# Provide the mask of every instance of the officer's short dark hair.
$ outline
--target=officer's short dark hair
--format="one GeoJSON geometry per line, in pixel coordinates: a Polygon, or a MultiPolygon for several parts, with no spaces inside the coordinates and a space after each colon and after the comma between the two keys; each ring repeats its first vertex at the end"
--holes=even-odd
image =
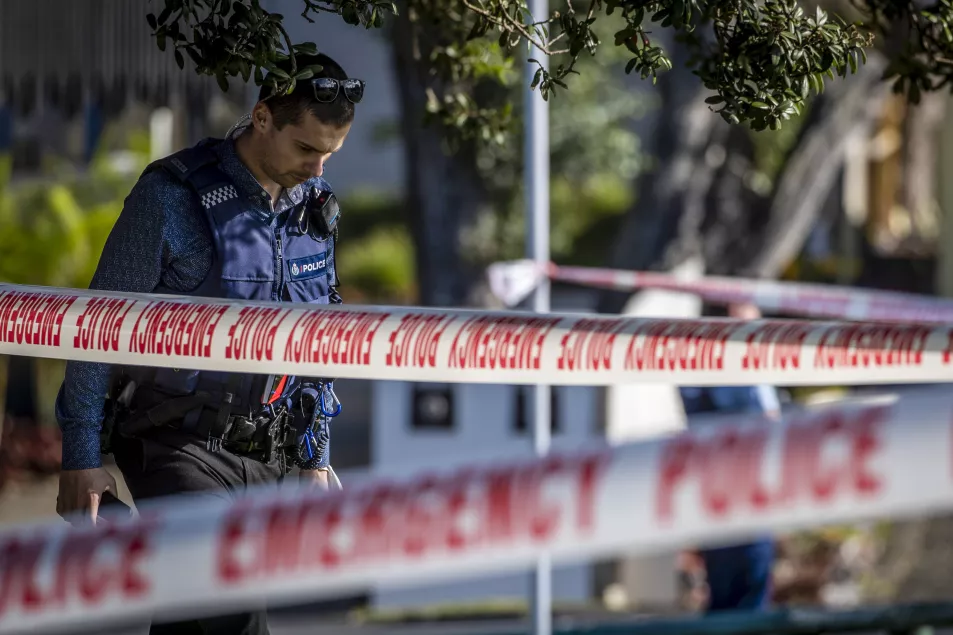
{"type": "MultiPolygon", "coordinates": [[[[354,104],[349,101],[341,90],[333,102],[319,102],[314,97],[313,89],[309,80],[298,81],[294,91],[287,95],[272,96],[272,88],[266,85],[262,86],[259,95],[259,101],[263,101],[272,114],[276,128],[280,129],[290,124],[297,126],[306,110],[322,123],[342,128],[354,120],[354,104]]],[[[296,59],[298,68],[321,64],[322,70],[314,74],[313,78],[327,77],[341,80],[349,78],[343,68],[326,54],[310,55],[297,54],[296,59]]],[[[290,73],[291,68],[290,59],[276,64],[279,68],[290,73]]]]}

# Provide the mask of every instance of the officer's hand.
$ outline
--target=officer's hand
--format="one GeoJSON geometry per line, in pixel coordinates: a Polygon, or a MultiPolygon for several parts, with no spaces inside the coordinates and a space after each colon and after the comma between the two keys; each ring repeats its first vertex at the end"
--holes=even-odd
{"type": "Polygon", "coordinates": [[[116,482],[112,475],[102,467],[82,470],[65,470],[60,473],[57,503],[57,514],[76,526],[90,523],[95,524],[98,514],[100,502],[104,491],[110,491],[113,495],[118,495],[118,490],[116,482]]]}
{"type": "Polygon", "coordinates": [[[305,470],[301,469],[299,473],[299,480],[307,484],[316,486],[324,490],[328,490],[329,486],[328,471],[319,469],[311,470],[305,470]]]}

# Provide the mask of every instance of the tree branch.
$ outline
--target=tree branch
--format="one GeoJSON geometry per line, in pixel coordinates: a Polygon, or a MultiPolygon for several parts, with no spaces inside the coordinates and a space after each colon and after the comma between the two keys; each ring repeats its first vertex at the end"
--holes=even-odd
{"type": "Polygon", "coordinates": [[[462,0],[463,4],[471,11],[483,17],[493,24],[505,29],[509,29],[514,30],[548,57],[559,53],[550,50],[546,44],[539,40],[529,33],[521,22],[511,17],[505,11],[501,12],[502,18],[498,18],[484,9],[473,4],[468,0],[462,0]]]}
{"type": "Polygon", "coordinates": [[[856,76],[825,93],[812,111],[813,125],[806,125],[794,155],[789,159],[774,191],[768,213],[769,219],[765,234],[749,265],[741,270],[741,275],[763,278],[775,278],[786,265],[796,257],[817,217],[838,176],[847,140],[860,127],[869,126],[889,92],[889,86],[880,80],[886,64],[884,58],[875,54],[856,76]]]}

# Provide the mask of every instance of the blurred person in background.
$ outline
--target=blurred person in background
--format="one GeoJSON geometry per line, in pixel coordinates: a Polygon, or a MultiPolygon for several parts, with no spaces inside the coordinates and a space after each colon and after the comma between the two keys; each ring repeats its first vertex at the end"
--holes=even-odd
{"type": "MultiPolygon", "coordinates": [[[[151,164],[135,184],[109,237],[90,287],[99,290],[326,304],[340,304],[334,262],[339,207],[329,185],[322,177],[326,160],[343,146],[364,91],[364,81],[353,79],[330,57],[297,55],[298,67],[320,65],[311,79],[299,81],[291,94],[272,95],[265,84],[251,113],[222,139],[210,139],[151,164]]],[[[116,482],[102,464],[101,451],[111,452],[136,503],[159,496],[182,494],[209,500],[230,500],[248,486],[278,483],[296,464],[302,481],[324,488],[337,480],[330,468],[329,423],[340,409],[329,379],[245,374],[70,362],[55,405],[64,447],[56,512],[74,524],[96,522],[101,504],[117,492],[116,482]]],[[[269,633],[264,611],[152,626],[150,633],[262,634],[269,633]]]]}
{"type": "MultiPolygon", "coordinates": [[[[730,610],[761,610],[769,607],[772,589],[772,572],[775,556],[775,542],[771,536],[764,536],[749,543],[701,550],[699,554],[704,563],[708,592],[707,613],[730,610]]],[[[766,422],[780,419],[780,402],[776,388],[764,385],[750,386],[698,387],[679,387],[689,426],[705,424],[691,421],[694,415],[713,414],[763,414],[766,422]]],[[[713,317],[721,315],[744,320],[760,319],[761,313],[754,304],[733,304],[726,311],[713,306],[705,313],[713,317]]]]}

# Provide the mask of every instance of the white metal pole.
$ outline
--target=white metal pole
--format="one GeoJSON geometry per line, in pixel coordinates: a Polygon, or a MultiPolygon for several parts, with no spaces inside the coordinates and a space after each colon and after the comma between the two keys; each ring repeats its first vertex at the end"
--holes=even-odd
{"type": "MultiPolygon", "coordinates": [[[[526,238],[527,257],[539,263],[547,263],[550,258],[549,233],[550,228],[549,215],[550,160],[548,102],[542,99],[538,90],[530,90],[529,85],[538,67],[528,62],[526,68],[527,75],[525,103],[525,146],[524,155],[527,225],[526,238]]],[[[551,634],[552,576],[550,559],[547,553],[538,560],[533,579],[532,611],[535,635],[547,635],[551,634]]],[[[539,385],[533,389],[534,447],[538,456],[549,452],[551,429],[550,386],[539,385]]],[[[550,308],[550,289],[548,280],[544,279],[534,293],[532,299],[532,309],[536,312],[548,312],[550,308]]],[[[548,0],[529,0],[529,8],[536,21],[549,16],[548,0]]],[[[534,45],[529,56],[538,60],[548,68],[548,58],[534,45]]]]}

